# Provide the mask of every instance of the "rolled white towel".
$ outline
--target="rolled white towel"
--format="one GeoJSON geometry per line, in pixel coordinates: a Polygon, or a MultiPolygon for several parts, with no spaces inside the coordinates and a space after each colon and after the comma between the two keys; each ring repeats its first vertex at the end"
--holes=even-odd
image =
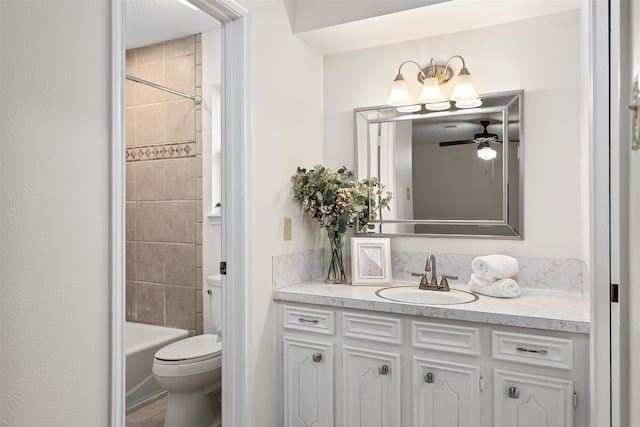
{"type": "Polygon", "coordinates": [[[487,280],[483,279],[478,275],[476,273],[472,273],[470,277],[469,284],[470,286],[473,285],[477,287],[484,287],[492,285],[496,281],[494,280],[487,280]]]}
{"type": "Polygon", "coordinates": [[[518,262],[515,258],[505,255],[488,255],[474,258],[472,262],[472,269],[481,279],[489,281],[513,277],[518,273],[519,267],[518,262]]]}
{"type": "Polygon", "coordinates": [[[477,286],[470,281],[469,285],[471,292],[488,296],[506,298],[512,298],[520,296],[521,292],[517,283],[512,279],[501,279],[487,286],[477,286]]]}

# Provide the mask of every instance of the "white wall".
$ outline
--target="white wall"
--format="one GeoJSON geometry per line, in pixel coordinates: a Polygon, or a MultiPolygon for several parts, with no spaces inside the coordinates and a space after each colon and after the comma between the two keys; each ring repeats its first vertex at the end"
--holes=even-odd
{"type": "Polygon", "coordinates": [[[250,10],[250,76],[249,99],[251,110],[249,181],[251,204],[247,208],[250,224],[251,274],[248,292],[252,302],[248,310],[252,317],[250,343],[252,347],[253,394],[252,407],[254,418],[252,426],[278,426],[277,418],[279,399],[277,392],[277,348],[275,324],[275,305],[272,300],[272,256],[319,247],[325,237],[319,234],[317,225],[309,222],[292,202],[290,177],[295,173],[297,166],[310,167],[322,161],[322,56],[292,34],[284,0],[269,1],[247,1],[242,3],[250,10]],[[283,217],[293,218],[293,241],[283,241],[283,217]]]}
{"type": "MultiPolygon", "coordinates": [[[[353,143],[353,108],[384,104],[400,62],[411,58],[425,65],[431,57],[443,60],[454,54],[464,55],[478,91],[483,93],[525,89],[524,116],[524,241],[456,239],[394,238],[392,244],[394,250],[426,250],[435,252],[470,253],[502,252],[516,256],[553,257],[584,259],[586,239],[583,224],[587,214],[581,208],[584,176],[582,151],[587,149],[587,141],[581,138],[580,104],[588,99],[581,92],[580,53],[581,49],[580,14],[575,11],[475,30],[333,55],[325,57],[324,93],[325,100],[324,121],[324,160],[327,167],[354,166],[352,150],[344,150],[353,143]]],[[[409,64],[402,71],[417,93],[416,70],[409,64]]],[[[460,66],[454,63],[455,71],[460,66]]]]}
{"type": "MultiPolygon", "coordinates": [[[[203,217],[202,230],[203,258],[202,273],[203,289],[206,293],[206,276],[219,274],[219,264],[221,260],[221,240],[222,224],[220,220],[221,208],[214,208],[215,204],[221,201],[222,181],[221,175],[222,167],[221,132],[221,30],[214,30],[202,34],[202,145],[203,149],[202,166],[203,217]]],[[[213,326],[210,310],[203,310],[203,333],[217,333],[213,326]]],[[[206,306],[209,302],[207,295],[203,293],[203,302],[206,306]]]]}
{"type": "MultiPolygon", "coordinates": [[[[640,256],[640,225],[637,220],[640,216],[640,151],[631,151],[630,156],[629,199],[629,216],[630,220],[629,239],[630,244],[629,251],[629,286],[630,300],[628,304],[629,322],[629,353],[628,357],[630,361],[630,394],[628,399],[631,403],[629,425],[640,425],[640,406],[633,404],[640,400],[640,368],[634,363],[640,350],[640,314],[637,309],[640,304],[640,265],[637,261],[640,256]]],[[[631,1],[631,39],[632,75],[637,77],[640,72],[640,1],[631,1]]],[[[627,143],[623,141],[621,145],[623,150],[629,149],[627,143]]]]}
{"type": "Polygon", "coordinates": [[[40,1],[0,1],[0,94],[0,294],[0,424],[8,426],[107,426],[109,422],[109,243],[110,47],[110,6],[107,0],[84,1],[60,0],[54,2],[40,1]]]}

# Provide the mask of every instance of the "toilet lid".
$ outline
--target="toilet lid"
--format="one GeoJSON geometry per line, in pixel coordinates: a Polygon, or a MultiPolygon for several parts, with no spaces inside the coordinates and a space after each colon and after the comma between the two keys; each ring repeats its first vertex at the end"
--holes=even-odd
{"type": "Polygon", "coordinates": [[[222,343],[218,336],[214,334],[205,334],[191,337],[172,343],[162,348],[156,352],[155,357],[158,360],[171,362],[178,361],[203,360],[218,355],[222,349],[222,343]]]}

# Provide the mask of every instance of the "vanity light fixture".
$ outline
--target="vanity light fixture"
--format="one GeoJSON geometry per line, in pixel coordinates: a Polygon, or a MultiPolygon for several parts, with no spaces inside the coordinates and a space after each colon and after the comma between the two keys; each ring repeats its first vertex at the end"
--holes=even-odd
{"type": "Polygon", "coordinates": [[[453,55],[444,65],[440,65],[432,58],[429,65],[424,69],[416,62],[411,60],[405,61],[400,65],[392,87],[391,93],[386,103],[395,107],[401,112],[415,112],[420,110],[423,103],[427,110],[440,111],[450,109],[450,101],[454,101],[457,108],[474,108],[480,106],[482,103],[471,81],[471,75],[466,66],[464,58],[459,55],[453,55]],[[412,63],[421,68],[417,78],[422,84],[422,90],[417,103],[409,94],[406,82],[401,72],[403,66],[408,63],[412,63]],[[456,84],[451,95],[448,99],[443,96],[440,86],[450,80],[453,76],[453,72],[449,67],[451,61],[456,58],[462,60],[462,67],[456,79],[456,84]]]}
{"type": "Polygon", "coordinates": [[[496,158],[497,154],[497,152],[492,148],[491,147],[488,140],[486,140],[479,143],[477,149],[478,157],[484,160],[491,160],[496,158]]]}

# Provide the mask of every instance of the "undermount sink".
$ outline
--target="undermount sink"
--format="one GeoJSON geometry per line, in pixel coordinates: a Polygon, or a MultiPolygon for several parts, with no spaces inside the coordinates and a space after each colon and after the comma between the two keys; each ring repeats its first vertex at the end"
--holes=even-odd
{"type": "Polygon", "coordinates": [[[414,286],[398,286],[394,287],[389,287],[378,290],[376,293],[379,297],[394,301],[418,304],[432,304],[436,305],[457,304],[469,303],[477,300],[478,296],[469,292],[457,290],[443,291],[422,290],[414,286]]]}

